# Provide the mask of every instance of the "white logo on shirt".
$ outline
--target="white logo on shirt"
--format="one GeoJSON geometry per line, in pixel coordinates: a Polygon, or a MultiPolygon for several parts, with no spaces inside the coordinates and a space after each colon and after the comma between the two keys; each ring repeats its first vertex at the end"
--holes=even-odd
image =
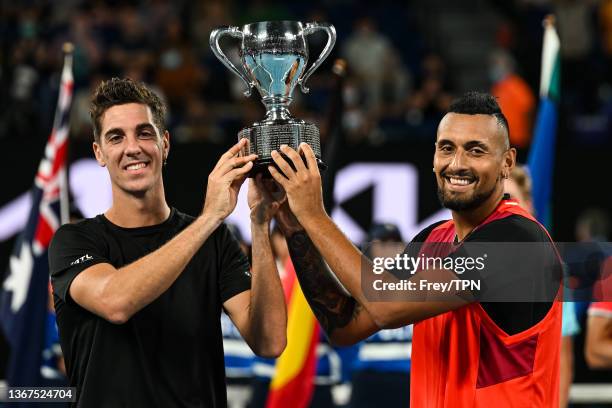
{"type": "Polygon", "coordinates": [[[88,254],[85,255],[77,259],[70,264],[71,266],[83,263],[87,261],[89,261],[93,259],[93,257],[88,254]]]}

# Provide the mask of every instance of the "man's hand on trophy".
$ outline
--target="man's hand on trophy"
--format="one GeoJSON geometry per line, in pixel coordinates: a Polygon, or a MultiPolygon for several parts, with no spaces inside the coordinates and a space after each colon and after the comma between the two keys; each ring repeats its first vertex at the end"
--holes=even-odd
{"type": "Polygon", "coordinates": [[[276,151],[272,151],[271,156],[277,166],[278,166],[282,173],[272,166],[267,166],[272,176],[285,190],[290,208],[294,215],[301,221],[303,217],[324,215],[325,213],[322,197],[321,179],[315,155],[311,147],[305,143],[301,143],[298,150],[302,153],[305,159],[305,163],[299,153],[286,145],[282,145],[280,149],[283,155],[276,151]]]}
{"type": "Polygon", "coordinates": [[[248,173],[252,168],[253,162],[258,156],[254,154],[238,158],[238,154],[245,144],[247,140],[243,139],[230,148],[227,152],[222,155],[209,176],[203,213],[206,216],[211,217],[223,221],[235,208],[239,191],[242,184],[246,178],[248,173]]]}
{"type": "Polygon", "coordinates": [[[282,204],[286,202],[286,194],[283,188],[272,179],[264,179],[262,173],[258,173],[253,179],[252,177],[249,183],[248,197],[248,204],[251,211],[251,221],[255,224],[261,225],[266,223],[266,226],[277,213],[282,204]]]}

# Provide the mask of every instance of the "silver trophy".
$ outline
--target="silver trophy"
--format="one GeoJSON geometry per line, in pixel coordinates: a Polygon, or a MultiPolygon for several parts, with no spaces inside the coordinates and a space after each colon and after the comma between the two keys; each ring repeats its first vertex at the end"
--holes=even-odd
{"type": "Polygon", "coordinates": [[[321,159],[319,131],[315,125],[292,117],[288,109],[295,86],[299,84],[305,94],[310,90],[305,86],[305,82],[331,52],[336,40],[335,27],[326,23],[305,23],[294,21],[270,21],[247,24],[241,27],[228,26],[213,30],[210,37],[210,45],[213,52],[224,65],[242,79],[247,86],[245,96],[250,96],[252,87],[256,87],[260,94],[266,109],[265,119],[241,130],[238,134],[238,139],[247,138],[249,142],[240,154],[245,155],[254,153],[258,155],[250,176],[262,171],[267,172],[267,166],[272,163],[271,150],[278,150],[283,143],[297,150],[301,142],[309,143],[315,153],[320,168],[324,170],[326,166],[321,159]],[[306,70],[308,59],[308,47],[304,37],[320,30],[328,34],[328,41],[317,60],[306,70]],[[240,52],[241,70],[230,61],[220,47],[219,41],[225,34],[241,40],[240,52]]]}

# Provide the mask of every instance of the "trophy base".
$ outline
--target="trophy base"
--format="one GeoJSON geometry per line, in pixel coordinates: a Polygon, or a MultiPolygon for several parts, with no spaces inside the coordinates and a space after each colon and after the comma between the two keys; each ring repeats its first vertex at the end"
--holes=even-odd
{"type": "MultiPolygon", "coordinates": [[[[258,174],[262,172],[264,178],[270,178],[272,177],[268,169],[268,166],[273,165],[281,174],[282,171],[275,163],[271,158],[262,160],[257,159],[248,175],[249,178],[254,177],[258,174]]],[[[317,162],[320,172],[327,170],[327,166],[321,159],[317,158],[317,162]]]]}
{"type": "Polygon", "coordinates": [[[302,142],[308,143],[313,150],[317,159],[318,167],[323,172],[327,167],[321,158],[319,131],[315,125],[306,122],[294,120],[288,120],[277,123],[257,123],[252,126],[242,129],[238,134],[238,141],[246,137],[249,141],[246,147],[240,153],[241,156],[252,154],[257,154],[258,156],[251,171],[249,173],[249,177],[252,177],[259,173],[263,173],[264,177],[271,177],[268,170],[268,165],[273,165],[278,169],[271,156],[271,152],[274,150],[280,151],[280,146],[285,144],[296,150],[302,142]]]}

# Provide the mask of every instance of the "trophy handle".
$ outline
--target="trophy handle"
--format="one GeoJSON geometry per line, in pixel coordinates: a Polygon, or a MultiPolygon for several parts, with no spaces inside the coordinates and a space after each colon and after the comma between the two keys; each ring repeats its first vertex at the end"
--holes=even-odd
{"type": "Polygon", "coordinates": [[[251,90],[254,84],[250,81],[248,77],[233,64],[222,50],[219,43],[220,38],[226,35],[243,40],[244,35],[237,26],[227,26],[214,29],[211,33],[209,41],[211,49],[217,58],[229,69],[241,78],[248,88],[244,91],[244,95],[248,97],[251,95],[251,90]]]}
{"type": "Polygon", "coordinates": [[[336,32],[334,26],[328,23],[323,23],[311,22],[306,24],[304,31],[304,35],[308,35],[320,30],[322,30],[326,32],[328,36],[328,40],[326,45],[318,58],[304,74],[298,80],[303,93],[309,93],[309,88],[305,86],[305,83],[312,74],[323,62],[331,52],[336,40],[336,32]]]}

